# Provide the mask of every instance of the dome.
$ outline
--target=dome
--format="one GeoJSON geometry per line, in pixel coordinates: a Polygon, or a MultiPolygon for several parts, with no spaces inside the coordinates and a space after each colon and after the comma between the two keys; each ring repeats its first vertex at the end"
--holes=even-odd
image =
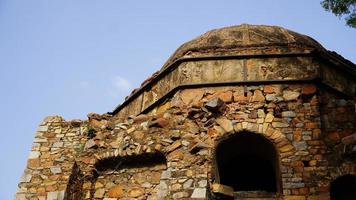
{"type": "Polygon", "coordinates": [[[298,47],[302,49],[309,48],[323,50],[325,49],[316,41],[308,36],[291,31],[287,29],[276,26],[256,25],[243,24],[241,25],[226,27],[209,31],[194,39],[180,46],[164,65],[163,69],[170,65],[176,60],[182,57],[195,57],[196,54],[212,56],[223,55],[227,55],[232,53],[237,54],[245,49],[262,49],[265,47],[279,47],[283,48],[290,47],[298,47]]]}
{"type": "MultiPolygon", "coordinates": [[[[183,88],[222,85],[240,84],[242,82],[248,81],[265,83],[269,81],[273,82],[294,80],[303,81],[320,80],[325,77],[332,83],[336,82],[334,75],[337,71],[346,72],[352,76],[356,76],[356,65],[334,52],[327,50],[315,40],[308,36],[277,26],[255,25],[242,24],[235,26],[226,27],[209,31],[179,47],[168,60],[161,69],[145,80],[140,87],[132,91],[122,104],[116,107],[112,113],[122,119],[128,116],[147,112],[152,109],[183,88]],[[320,68],[333,72],[320,74],[320,68]],[[249,63],[239,61],[251,59],[249,63]],[[225,72],[220,72],[223,67],[225,72]]],[[[354,89],[351,85],[344,88],[339,89],[348,94],[353,94],[354,89]]]]}

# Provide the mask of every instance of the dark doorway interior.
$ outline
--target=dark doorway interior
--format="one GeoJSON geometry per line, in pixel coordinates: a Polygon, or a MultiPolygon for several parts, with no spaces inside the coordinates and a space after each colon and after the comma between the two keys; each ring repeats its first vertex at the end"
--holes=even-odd
{"type": "Polygon", "coordinates": [[[348,175],[341,176],[334,180],[330,185],[330,199],[333,200],[355,200],[356,198],[356,176],[348,174],[348,175]]]}
{"type": "Polygon", "coordinates": [[[261,135],[250,133],[239,133],[228,138],[219,143],[216,150],[216,158],[219,176],[220,180],[220,184],[226,185],[234,188],[234,191],[258,191],[277,192],[278,189],[277,174],[278,169],[276,151],[272,143],[261,135]]]}

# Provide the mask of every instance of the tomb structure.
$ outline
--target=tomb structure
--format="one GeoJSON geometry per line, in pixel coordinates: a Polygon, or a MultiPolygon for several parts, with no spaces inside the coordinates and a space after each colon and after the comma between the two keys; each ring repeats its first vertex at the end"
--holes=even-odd
{"type": "Polygon", "coordinates": [[[66,121],[60,116],[46,117],[37,130],[24,174],[20,181],[15,199],[47,200],[62,199],[72,200],[83,199],[104,200],[125,199],[250,199],[319,200],[348,198],[355,199],[356,114],[355,109],[356,79],[356,65],[336,53],[327,50],[310,37],[280,27],[244,24],[210,31],[180,46],[162,68],[128,96],[125,101],[111,112],[102,115],[90,113],[87,120],[76,120],[66,121]]]}

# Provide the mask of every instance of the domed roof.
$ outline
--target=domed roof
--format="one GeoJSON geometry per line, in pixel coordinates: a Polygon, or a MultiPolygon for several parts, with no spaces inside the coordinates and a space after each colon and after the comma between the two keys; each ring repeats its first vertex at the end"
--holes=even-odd
{"type": "MultiPolygon", "coordinates": [[[[157,95],[165,95],[160,97],[163,99],[167,97],[178,89],[186,84],[173,79],[180,78],[175,76],[171,76],[172,81],[177,81],[175,86],[168,80],[163,78],[175,69],[179,67],[181,63],[186,62],[206,60],[233,59],[238,59],[235,57],[246,58],[259,58],[265,56],[275,58],[282,56],[296,57],[303,55],[318,59],[323,62],[327,61],[329,66],[335,67],[335,69],[344,71],[348,73],[352,76],[356,76],[356,65],[334,52],[326,50],[316,41],[308,36],[291,31],[277,26],[255,25],[242,24],[242,25],[226,27],[209,31],[179,47],[163,66],[160,71],[156,72],[142,83],[140,88],[133,90],[121,105],[117,106],[111,114],[118,114],[123,108],[128,108],[122,112],[122,116],[126,116],[130,113],[136,112],[138,108],[142,110],[147,109],[157,104],[151,102],[160,102],[157,95]],[[154,93],[149,93],[154,86],[154,93]],[[159,83],[162,79],[162,85],[159,83]]],[[[177,74],[186,76],[183,71],[178,70],[177,74]]],[[[281,68],[286,68],[290,65],[277,66],[281,68]]],[[[293,71],[293,68],[288,71],[293,71]]]]}
{"type": "Polygon", "coordinates": [[[324,49],[317,41],[307,36],[277,26],[255,25],[243,24],[241,25],[226,27],[209,31],[194,39],[180,46],[164,65],[163,69],[179,58],[197,52],[208,52],[214,50],[213,55],[227,55],[224,53],[229,53],[233,49],[259,48],[260,47],[274,46],[281,47],[295,46],[303,48],[324,49]]]}

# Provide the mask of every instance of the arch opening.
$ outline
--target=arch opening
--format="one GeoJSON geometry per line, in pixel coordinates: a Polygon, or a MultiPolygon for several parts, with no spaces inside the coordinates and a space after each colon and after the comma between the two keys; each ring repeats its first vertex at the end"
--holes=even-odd
{"type": "Polygon", "coordinates": [[[218,180],[220,184],[232,187],[235,192],[250,191],[270,192],[275,193],[279,191],[279,169],[277,153],[273,143],[261,135],[252,133],[243,132],[243,133],[236,134],[220,142],[216,149],[216,156],[218,180]]]}
{"type": "Polygon", "coordinates": [[[94,166],[95,170],[93,170],[93,179],[91,184],[90,195],[91,199],[103,199],[107,198],[124,199],[129,199],[141,197],[154,198],[157,196],[157,191],[155,188],[159,185],[162,172],[167,168],[167,161],[164,155],[160,152],[153,152],[151,153],[144,153],[139,155],[135,155],[120,157],[111,157],[100,160],[94,166]],[[147,185],[144,187],[141,185],[143,184],[147,185]]]}
{"type": "Polygon", "coordinates": [[[347,200],[356,199],[356,177],[355,175],[347,174],[348,175],[344,175],[337,178],[330,184],[330,199],[333,200],[347,200]]]}

